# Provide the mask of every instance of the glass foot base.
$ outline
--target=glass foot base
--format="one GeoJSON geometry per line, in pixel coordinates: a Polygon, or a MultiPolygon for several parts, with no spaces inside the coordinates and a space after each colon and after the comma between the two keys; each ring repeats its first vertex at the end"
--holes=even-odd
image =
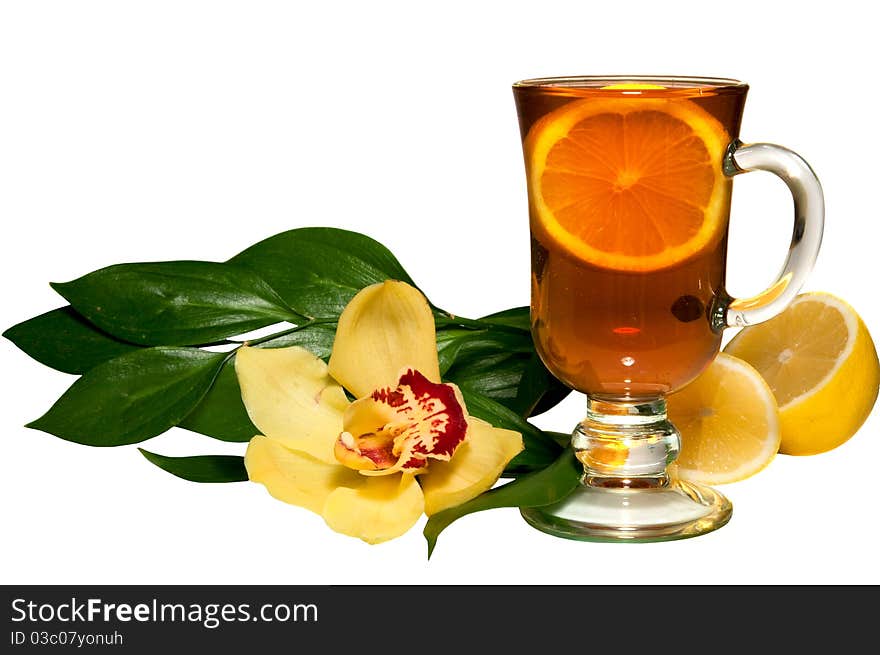
{"type": "Polygon", "coordinates": [[[710,532],[727,524],[732,512],[732,505],[726,497],[711,488],[679,480],[671,480],[668,485],[657,488],[630,489],[604,488],[582,485],[563,500],[548,506],[521,509],[521,513],[528,523],[539,530],[557,536],[576,540],[610,542],[653,542],[689,538],[710,532]]]}

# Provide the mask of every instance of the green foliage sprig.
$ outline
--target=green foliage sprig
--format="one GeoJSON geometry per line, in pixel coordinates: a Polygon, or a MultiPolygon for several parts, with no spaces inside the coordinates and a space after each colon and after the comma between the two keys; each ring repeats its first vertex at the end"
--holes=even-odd
{"type": "MultiPolygon", "coordinates": [[[[300,345],[326,360],[330,354],[339,315],[354,295],[363,287],[392,278],[417,286],[388,248],[363,234],[334,228],[300,228],[275,235],[247,248],[227,262],[181,261],[113,265],[53,287],[69,304],[10,327],[3,335],[36,360],[59,371],[80,376],[43,416],[27,425],[76,443],[94,446],[116,446],[142,443],[176,426],[226,442],[245,442],[258,433],[243,405],[233,363],[237,347],[243,343],[237,335],[279,324],[278,332],[247,342],[253,346],[271,348],[300,345]]],[[[554,478],[555,485],[536,479],[545,489],[565,489],[574,476],[558,439],[526,420],[558,403],[570,391],[551,376],[538,357],[529,332],[528,307],[513,308],[477,319],[461,317],[433,305],[442,378],[459,384],[472,415],[523,434],[525,450],[511,462],[505,474],[509,477],[532,474],[431,522],[429,539],[432,549],[437,535],[453,518],[478,509],[554,500],[536,492],[535,475],[554,478]]],[[[229,482],[247,480],[243,457],[226,455],[166,456],[139,449],[148,460],[169,473],[195,482],[229,482]]]]}

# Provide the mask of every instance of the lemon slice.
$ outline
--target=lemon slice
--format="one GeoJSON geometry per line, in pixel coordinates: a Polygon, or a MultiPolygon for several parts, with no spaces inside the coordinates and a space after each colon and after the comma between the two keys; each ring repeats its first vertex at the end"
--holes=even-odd
{"type": "Polygon", "coordinates": [[[668,417],[681,433],[682,448],[677,461],[677,475],[684,480],[709,484],[721,484],[741,480],[757,473],[771,462],[778,450],[780,442],[779,420],[776,401],[770,388],[758,372],[746,362],[721,352],[706,371],[684,389],[667,397],[668,417]]]}
{"type": "Polygon", "coordinates": [[[571,102],[544,116],[531,129],[525,141],[533,229],[575,257],[599,267],[631,271],[649,271],[669,267],[692,256],[720,240],[724,232],[730,183],[723,175],[721,161],[730,139],[721,122],[690,100],[634,97],[592,98],[571,102]]]}
{"type": "Polygon", "coordinates": [[[759,371],[774,392],[780,411],[782,440],[780,452],[793,455],[807,455],[825,452],[847,441],[859,428],[869,415],[878,395],[880,384],[880,366],[875,346],[864,323],[855,310],[842,300],[830,294],[814,292],[802,294],[780,315],[762,324],[743,329],[725,348],[725,352],[749,362],[759,371]]]}

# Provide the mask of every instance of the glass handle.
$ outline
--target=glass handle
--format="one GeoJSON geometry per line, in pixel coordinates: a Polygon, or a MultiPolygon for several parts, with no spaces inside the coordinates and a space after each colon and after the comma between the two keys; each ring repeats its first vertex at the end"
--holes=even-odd
{"type": "Polygon", "coordinates": [[[796,153],[782,146],[766,143],[744,145],[736,140],[729,149],[724,162],[724,173],[729,176],[756,170],[770,171],[784,181],[792,194],[794,205],[794,228],[787,258],[778,279],[768,289],[752,297],[739,299],[727,298],[713,313],[713,323],[716,328],[748,326],[769,320],[784,310],[796,296],[814,265],[821,244],[824,222],[824,196],[819,180],[806,161],[796,153]]]}

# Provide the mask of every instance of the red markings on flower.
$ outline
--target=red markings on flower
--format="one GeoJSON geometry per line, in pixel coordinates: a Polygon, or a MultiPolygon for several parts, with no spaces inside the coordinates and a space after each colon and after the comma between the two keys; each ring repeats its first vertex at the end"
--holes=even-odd
{"type": "Polygon", "coordinates": [[[467,436],[467,413],[455,385],[431,382],[417,370],[408,369],[401,375],[397,387],[377,389],[368,397],[357,401],[351,405],[345,415],[344,428],[336,444],[336,457],[342,463],[366,474],[381,475],[401,471],[416,473],[424,471],[430,458],[448,461],[467,436]]]}
{"type": "Polygon", "coordinates": [[[392,407],[399,407],[405,404],[406,400],[404,394],[398,389],[382,388],[374,391],[371,396],[374,400],[385,403],[392,407]]]}
{"type": "Polygon", "coordinates": [[[460,443],[464,440],[467,428],[467,419],[462,402],[456,396],[456,388],[449,384],[434,384],[419,372],[411,369],[401,376],[398,387],[410,387],[422,413],[421,421],[427,422],[432,439],[430,447],[417,451],[439,459],[449,459],[460,443]]]}
{"type": "Polygon", "coordinates": [[[418,469],[420,470],[426,468],[426,463],[425,459],[418,457],[413,457],[401,466],[402,470],[413,470],[418,469]]]}

